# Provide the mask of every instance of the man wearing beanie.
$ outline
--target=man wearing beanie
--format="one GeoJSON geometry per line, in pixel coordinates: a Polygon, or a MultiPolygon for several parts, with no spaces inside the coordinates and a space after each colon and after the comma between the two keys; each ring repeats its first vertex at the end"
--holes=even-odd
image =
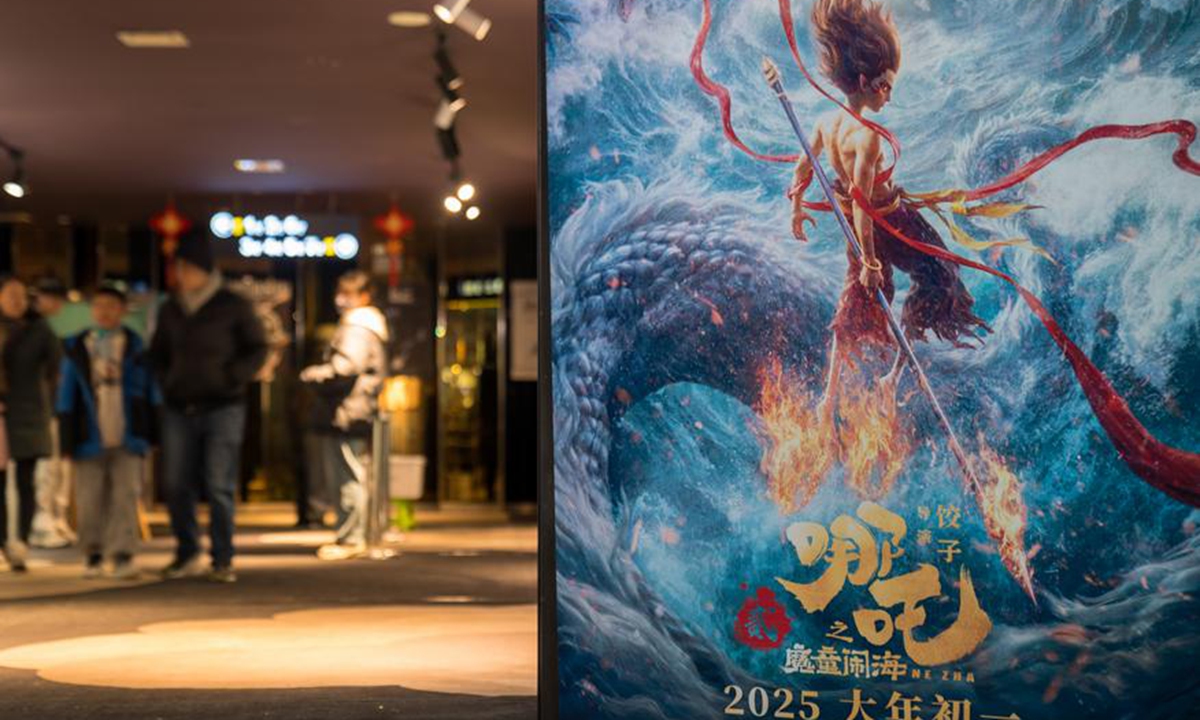
{"type": "Polygon", "coordinates": [[[245,424],[247,388],[264,362],[268,348],[261,325],[248,301],[224,287],[215,265],[211,243],[204,237],[190,237],[181,242],[176,254],[175,291],[161,309],[150,352],[155,373],[163,395],[163,453],[166,494],[172,529],[177,541],[175,559],[162,573],[169,579],[195,574],[199,569],[200,547],[195,505],[202,486],[210,504],[211,581],[234,582],[233,560],[234,500],[245,424]]]}

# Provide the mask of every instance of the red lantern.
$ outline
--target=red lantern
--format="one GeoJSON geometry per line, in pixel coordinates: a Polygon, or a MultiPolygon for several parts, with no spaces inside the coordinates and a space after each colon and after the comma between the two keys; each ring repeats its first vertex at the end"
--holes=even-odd
{"type": "Polygon", "coordinates": [[[179,245],[179,238],[192,227],[191,221],[177,212],[173,199],[169,199],[164,210],[150,219],[150,227],[161,236],[161,248],[164,265],[164,272],[167,289],[173,288],[175,283],[174,272],[174,257],[179,245]]]}
{"type": "Polygon", "coordinates": [[[389,276],[388,283],[389,287],[397,287],[399,283],[399,276],[402,265],[403,245],[403,236],[410,232],[414,226],[413,220],[401,212],[394,203],[387,212],[375,218],[374,225],[387,239],[385,247],[389,260],[389,276]]]}

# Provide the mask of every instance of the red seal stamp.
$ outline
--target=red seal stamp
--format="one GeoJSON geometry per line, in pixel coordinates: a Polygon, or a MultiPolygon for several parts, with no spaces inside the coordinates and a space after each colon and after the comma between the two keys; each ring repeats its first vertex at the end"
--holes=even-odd
{"type": "Polygon", "coordinates": [[[780,647],[791,629],[791,620],[783,606],[777,601],[773,592],[767,588],[759,588],[755,597],[747,599],[738,613],[735,625],[735,636],[738,641],[754,650],[772,650],[780,647]]]}

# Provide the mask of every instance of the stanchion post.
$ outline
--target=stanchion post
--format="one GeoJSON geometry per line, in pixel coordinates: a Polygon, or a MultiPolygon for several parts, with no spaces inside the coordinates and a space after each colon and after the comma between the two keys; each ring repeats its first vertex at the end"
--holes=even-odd
{"type": "Polygon", "coordinates": [[[368,550],[371,557],[388,557],[393,554],[384,547],[385,535],[390,524],[389,469],[390,445],[390,419],[385,415],[380,415],[373,424],[371,473],[368,485],[368,499],[367,536],[368,550]]]}

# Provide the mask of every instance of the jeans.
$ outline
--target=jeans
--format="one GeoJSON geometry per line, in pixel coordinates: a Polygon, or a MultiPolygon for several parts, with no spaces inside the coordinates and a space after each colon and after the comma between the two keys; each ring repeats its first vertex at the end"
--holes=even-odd
{"type": "Polygon", "coordinates": [[[196,506],[201,486],[206,491],[210,509],[210,549],[214,568],[230,567],[233,558],[234,504],[246,416],[245,406],[239,404],[195,413],[184,413],[169,409],[164,411],[163,442],[165,488],[172,529],[177,542],[176,559],[186,561],[197,555],[200,551],[196,506]]]}
{"type": "Polygon", "coordinates": [[[337,539],[338,544],[363,544],[366,540],[368,505],[368,469],[370,465],[369,443],[365,439],[332,435],[319,436],[323,458],[323,474],[327,483],[337,489],[339,495],[337,539]]]}

